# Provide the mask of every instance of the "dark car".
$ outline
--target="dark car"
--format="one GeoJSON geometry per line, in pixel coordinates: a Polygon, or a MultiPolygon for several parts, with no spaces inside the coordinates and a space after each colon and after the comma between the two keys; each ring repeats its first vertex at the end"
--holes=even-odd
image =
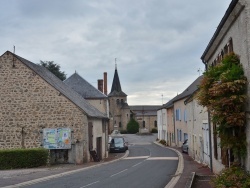
{"type": "Polygon", "coordinates": [[[188,153],[188,139],[187,139],[183,142],[182,149],[183,154],[184,153],[188,153]]]}
{"type": "Polygon", "coordinates": [[[110,140],[111,140],[109,144],[109,151],[112,152],[125,152],[128,148],[127,141],[126,143],[124,137],[120,136],[115,136],[117,137],[111,137],[110,140]]]}

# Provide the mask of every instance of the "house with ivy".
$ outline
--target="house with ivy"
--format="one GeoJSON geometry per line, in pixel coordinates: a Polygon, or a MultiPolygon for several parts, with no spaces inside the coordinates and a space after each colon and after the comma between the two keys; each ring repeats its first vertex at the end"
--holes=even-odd
{"type": "Polygon", "coordinates": [[[211,138],[211,144],[212,148],[211,153],[212,170],[216,173],[220,172],[224,167],[230,167],[233,163],[237,163],[242,166],[248,171],[250,170],[250,135],[249,131],[250,127],[250,107],[249,103],[250,89],[247,83],[250,79],[249,69],[250,67],[250,5],[248,0],[232,0],[210,41],[201,57],[206,69],[203,80],[202,81],[198,98],[200,104],[208,108],[208,122],[211,138]]]}

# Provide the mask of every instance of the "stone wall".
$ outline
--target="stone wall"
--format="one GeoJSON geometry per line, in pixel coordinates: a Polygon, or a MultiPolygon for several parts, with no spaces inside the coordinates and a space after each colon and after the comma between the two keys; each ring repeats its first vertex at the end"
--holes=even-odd
{"type": "Polygon", "coordinates": [[[111,116],[110,123],[110,127],[109,129],[111,133],[113,129],[114,130],[126,130],[127,128],[127,123],[129,122],[130,118],[130,110],[126,108],[122,108],[123,104],[121,101],[122,99],[124,103],[125,101],[126,103],[126,97],[110,97],[109,99],[110,109],[109,107],[111,116]],[[119,102],[116,101],[120,100],[119,101],[119,102]],[[120,125],[122,126],[119,126],[120,125]]]}
{"type": "MultiPolygon", "coordinates": [[[[67,127],[73,129],[73,137],[76,144],[74,147],[83,147],[79,157],[77,158],[69,156],[70,160],[80,163],[87,160],[88,151],[87,136],[87,116],[73,103],[38,75],[32,70],[17,59],[15,59],[11,53],[7,52],[0,57],[0,84],[1,88],[0,93],[0,101],[1,99],[0,108],[0,149],[19,148],[34,148],[41,147],[41,132],[42,128],[48,128],[67,127]]],[[[72,155],[79,155],[76,150],[75,152],[69,151],[72,155]]]]}

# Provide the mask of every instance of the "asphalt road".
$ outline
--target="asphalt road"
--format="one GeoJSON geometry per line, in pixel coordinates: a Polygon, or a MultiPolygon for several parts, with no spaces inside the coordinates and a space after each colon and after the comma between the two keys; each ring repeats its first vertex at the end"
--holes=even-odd
{"type": "Polygon", "coordinates": [[[25,187],[36,188],[43,188],[47,187],[60,188],[86,188],[84,187],[93,188],[155,188],[164,188],[171,179],[175,173],[177,168],[178,162],[178,158],[177,154],[173,151],[159,146],[153,143],[157,137],[155,135],[151,136],[147,136],[125,135],[125,139],[129,142],[129,153],[128,157],[118,161],[93,168],[87,169],[86,170],[69,175],[35,184],[25,187]]]}

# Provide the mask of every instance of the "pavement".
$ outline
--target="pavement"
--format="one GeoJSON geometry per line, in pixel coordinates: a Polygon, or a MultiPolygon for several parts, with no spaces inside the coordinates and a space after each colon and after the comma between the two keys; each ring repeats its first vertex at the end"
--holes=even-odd
{"type": "MultiPolygon", "coordinates": [[[[84,164],[80,165],[68,164],[62,164],[54,165],[47,167],[32,168],[26,169],[4,170],[0,170],[0,187],[5,188],[10,188],[19,187],[32,184],[36,182],[40,182],[55,178],[60,177],[90,168],[113,162],[119,160],[128,156],[129,152],[128,150],[126,153],[110,153],[108,158],[106,158],[100,162],[91,162],[84,164]]],[[[178,168],[176,172],[171,181],[167,184],[165,188],[201,188],[212,188],[209,182],[211,177],[213,174],[208,167],[201,164],[195,161],[187,154],[181,152],[181,148],[173,147],[166,147],[175,151],[179,156],[179,161],[178,168]]]]}

